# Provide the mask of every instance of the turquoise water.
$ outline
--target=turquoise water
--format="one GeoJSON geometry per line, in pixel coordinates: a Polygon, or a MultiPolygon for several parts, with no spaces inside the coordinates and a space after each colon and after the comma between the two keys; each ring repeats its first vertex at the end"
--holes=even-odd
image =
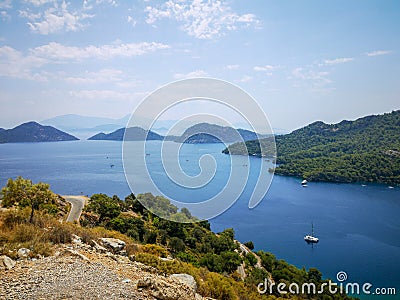
{"type": "MultiPolygon", "coordinates": [[[[245,157],[230,157],[221,153],[223,145],[183,145],[179,157],[182,168],[186,173],[193,176],[200,173],[198,158],[207,153],[213,155],[217,165],[216,173],[209,185],[199,190],[185,189],[172,184],[163,170],[158,153],[160,142],[149,142],[147,145],[150,156],[146,157],[152,177],[166,194],[177,195],[182,202],[200,201],[217,193],[228,180],[231,164],[242,166],[244,175],[250,167],[249,181],[241,197],[228,211],[210,221],[214,232],[233,226],[238,240],[245,242],[251,239],[257,248],[272,252],[277,256],[299,267],[316,267],[322,271],[325,276],[336,280],[337,271],[345,271],[348,276],[347,282],[370,282],[375,287],[396,287],[399,295],[400,287],[400,187],[390,189],[384,185],[339,184],[325,183],[310,183],[306,189],[300,186],[299,179],[279,176],[274,177],[269,192],[261,203],[254,209],[247,209],[248,199],[257,178],[257,173],[260,167],[260,158],[250,158],[250,163],[247,167],[245,157]],[[316,235],[320,238],[320,243],[312,246],[305,243],[302,237],[311,230],[311,222],[314,223],[316,235]]],[[[0,185],[4,186],[8,178],[20,175],[36,182],[41,181],[50,183],[53,190],[60,194],[88,194],[99,193],[116,194],[121,197],[128,195],[130,190],[125,178],[121,158],[121,143],[109,141],[78,141],[74,142],[22,144],[0,144],[0,185]]],[[[134,193],[146,192],[146,187],[139,182],[135,187],[134,193]]],[[[397,296],[387,296],[394,300],[397,296]]]]}

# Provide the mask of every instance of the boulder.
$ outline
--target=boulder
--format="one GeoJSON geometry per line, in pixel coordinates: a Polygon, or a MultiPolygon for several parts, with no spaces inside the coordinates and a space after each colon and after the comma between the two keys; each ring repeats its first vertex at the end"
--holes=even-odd
{"type": "Polygon", "coordinates": [[[93,246],[96,251],[100,253],[106,253],[108,250],[104,247],[98,244],[96,241],[92,240],[93,246]]]}
{"type": "Polygon", "coordinates": [[[164,300],[192,300],[196,298],[195,294],[192,289],[185,285],[177,282],[168,278],[162,279],[158,277],[151,278],[149,277],[138,279],[137,286],[138,289],[144,289],[148,290],[151,295],[157,299],[164,300]]]}
{"type": "Polygon", "coordinates": [[[4,255],[2,256],[0,256],[0,263],[8,270],[12,269],[16,264],[16,262],[9,257],[4,255]]]}
{"type": "Polygon", "coordinates": [[[124,241],[114,238],[100,238],[101,241],[105,247],[110,249],[111,250],[115,253],[119,252],[123,250],[126,244],[124,241]]]}
{"type": "Polygon", "coordinates": [[[192,276],[188,274],[173,274],[169,276],[172,279],[176,280],[181,283],[186,285],[191,288],[195,293],[197,289],[197,284],[193,276],[192,276]]]}
{"type": "Polygon", "coordinates": [[[29,256],[29,252],[30,254],[31,250],[26,248],[20,248],[17,253],[18,258],[23,259],[28,258],[29,256]]]}
{"type": "Polygon", "coordinates": [[[82,243],[81,239],[82,238],[74,234],[73,233],[71,237],[72,243],[76,244],[80,244],[82,243]]]}
{"type": "Polygon", "coordinates": [[[86,256],[82,254],[77,251],[69,249],[66,249],[66,253],[71,255],[74,256],[78,257],[83,260],[85,261],[89,261],[89,260],[86,256]]]}

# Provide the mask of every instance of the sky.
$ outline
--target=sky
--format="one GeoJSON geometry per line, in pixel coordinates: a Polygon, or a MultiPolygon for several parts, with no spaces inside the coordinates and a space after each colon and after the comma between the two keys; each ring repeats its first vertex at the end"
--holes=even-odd
{"type": "MultiPolygon", "coordinates": [[[[152,1],[87,0],[83,1],[27,0],[22,1],[0,0],[0,127],[9,128],[30,120],[39,121],[59,115],[70,114],[116,118],[132,113],[145,96],[160,87],[177,80],[196,77],[210,77],[228,81],[242,88],[256,100],[267,116],[272,127],[290,131],[317,120],[333,123],[346,119],[352,120],[366,115],[389,112],[400,108],[400,0],[306,1],[231,0],[227,1],[185,0],[152,1]]],[[[200,107],[194,104],[176,108],[164,118],[178,119],[199,111],[200,107]]],[[[218,115],[218,108],[211,108],[213,113],[218,115]]]]}

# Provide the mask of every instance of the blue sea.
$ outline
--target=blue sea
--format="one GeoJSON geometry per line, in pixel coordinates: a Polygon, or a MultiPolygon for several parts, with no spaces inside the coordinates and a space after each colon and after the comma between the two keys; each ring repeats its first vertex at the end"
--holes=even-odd
{"type": "MultiPolygon", "coordinates": [[[[362,284],[367,282],[373,285],[371,292],[376,287],[396,287],[398,296],[386,296],[387,299],[398,299],[400,291],[400,187],[390,188],[386,185],[370,184],[365,186],[358,184],[309,183],[307,188],[301,187],[299,178],[274,176],[268,192],[259,205],[252,209],[248,209],[248,201],[260,170],[262,158],[251,157],[248,165],[245,157],[231,157],[221,153],[225,145],[220,144],[183,144],[178,154],[182,170],[190,176],[194,176],[200,173],[199,158],[206,154],[213,156],[216,167],[215,173],[208,185],[197,190],[178,187],[171,182],[162,166],[159,154],[161,142],[146,142],[146,160],[148,164],[150,175],[163,193],[174,195],[182,202],[200,201],[216,194],[230,179],[229,175],[232,165],[243,167],[243,175],[249,172],[248,183],[240,198],[224,213],[210,220],[212,229],[217,232],[229,227],[234,228],[237,239],[243,242],[252,240],[256,248],[274,253],[277,258],[282,259],[301,268],[317,267],[322,272],[325,278],[330,278],[337,282],[336,274],[341,271],[347,273],[347,281],[362,284]],[[310,245],[304,242],[303,236],[311,231],[311,223],[314,224],[315,234],[321,239],[318,244],[310,245]]],[[[111,141],[75,141],[71,142],[38,143],[0,144],[0,185],[4,186],[9,178],[14,178],[20,175],[36,182],[40,181],[49,183],[53,191],[60,194],[81,194],[90,195],[97,193],[115,194],[123,198],[132,192],[126,181],[122,160],[122,143],[111,141]]],[[[139,182],[132,185],[134,194],[146,192],[147,186],[139,182]]],[[[264,168],[261,172],[267,172],[268,164],[264,168]]],[[[370,299],[380,298],[376,296],[370,299]]]]}

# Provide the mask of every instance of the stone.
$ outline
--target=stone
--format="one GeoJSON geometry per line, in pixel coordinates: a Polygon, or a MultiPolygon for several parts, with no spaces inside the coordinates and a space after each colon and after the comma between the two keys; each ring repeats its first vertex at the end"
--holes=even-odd
{"type": "Polygon", "coordinates": [[[89,261],[89,259],[84,255],[74,250],[68,249],[67,248],[66,252],[72,254],[70,255],[76,256],[80,258],[85,261],[89,261]]]}
{"type": "Polygon", "coordinates": [[[123,250],[126,244],[124,241],[114,238],[100,238],[104,246],[110,249],[115,253],[115,252],[119,252],[123,250]]]}
{"type": "Polygon", "coordinates": [[[16,264],[16,262],[9,257],[5,255],[4,255],[0,257],[0,262],[2,262],[2,263],[7,270],[11,270],[16,264]]]}
{"type": "Polygon", "coordinates": [[[178,281],[179,282],[188,286],[195,292],[196,292],[197,288],[197,284],[193,276],[192,276],[188,274],[173,274],[169,276],[169,277],[178,281]]]}
{"type": "Polygon", "coordinates": [[[80,244],[82,243],[81,239],[82,238],[74,234],[72,234],[72,243],[76,244],[80,244]]]}
{"type": "Polygon", "coordinates": [[[26,248],[20,248],[17,253],[18,258],[23,259],[28,258],[29,256],[29,252],[30,254],[31,250],[26,248]]]}
{"type": "Polygon", "coordinates": [[[191,288],[186,285],[182,284],[176,284],[176,280],[169,280],[166,278],[164,279],[157,277],[152,278],[148,277],[138,279],[137,284],[137,289],[144,289],[148,290],[151,295],[157,299],[164,300],[189,300],[195,299],[195,294],[191,288]]]}
{"type": "Polygon", "coordinates": [[[107,251],[108,250],[104,247],[98,244],[96,241],[92,240],[93,246],[96,251],[100,253],[106,253],[107,251]]]}

